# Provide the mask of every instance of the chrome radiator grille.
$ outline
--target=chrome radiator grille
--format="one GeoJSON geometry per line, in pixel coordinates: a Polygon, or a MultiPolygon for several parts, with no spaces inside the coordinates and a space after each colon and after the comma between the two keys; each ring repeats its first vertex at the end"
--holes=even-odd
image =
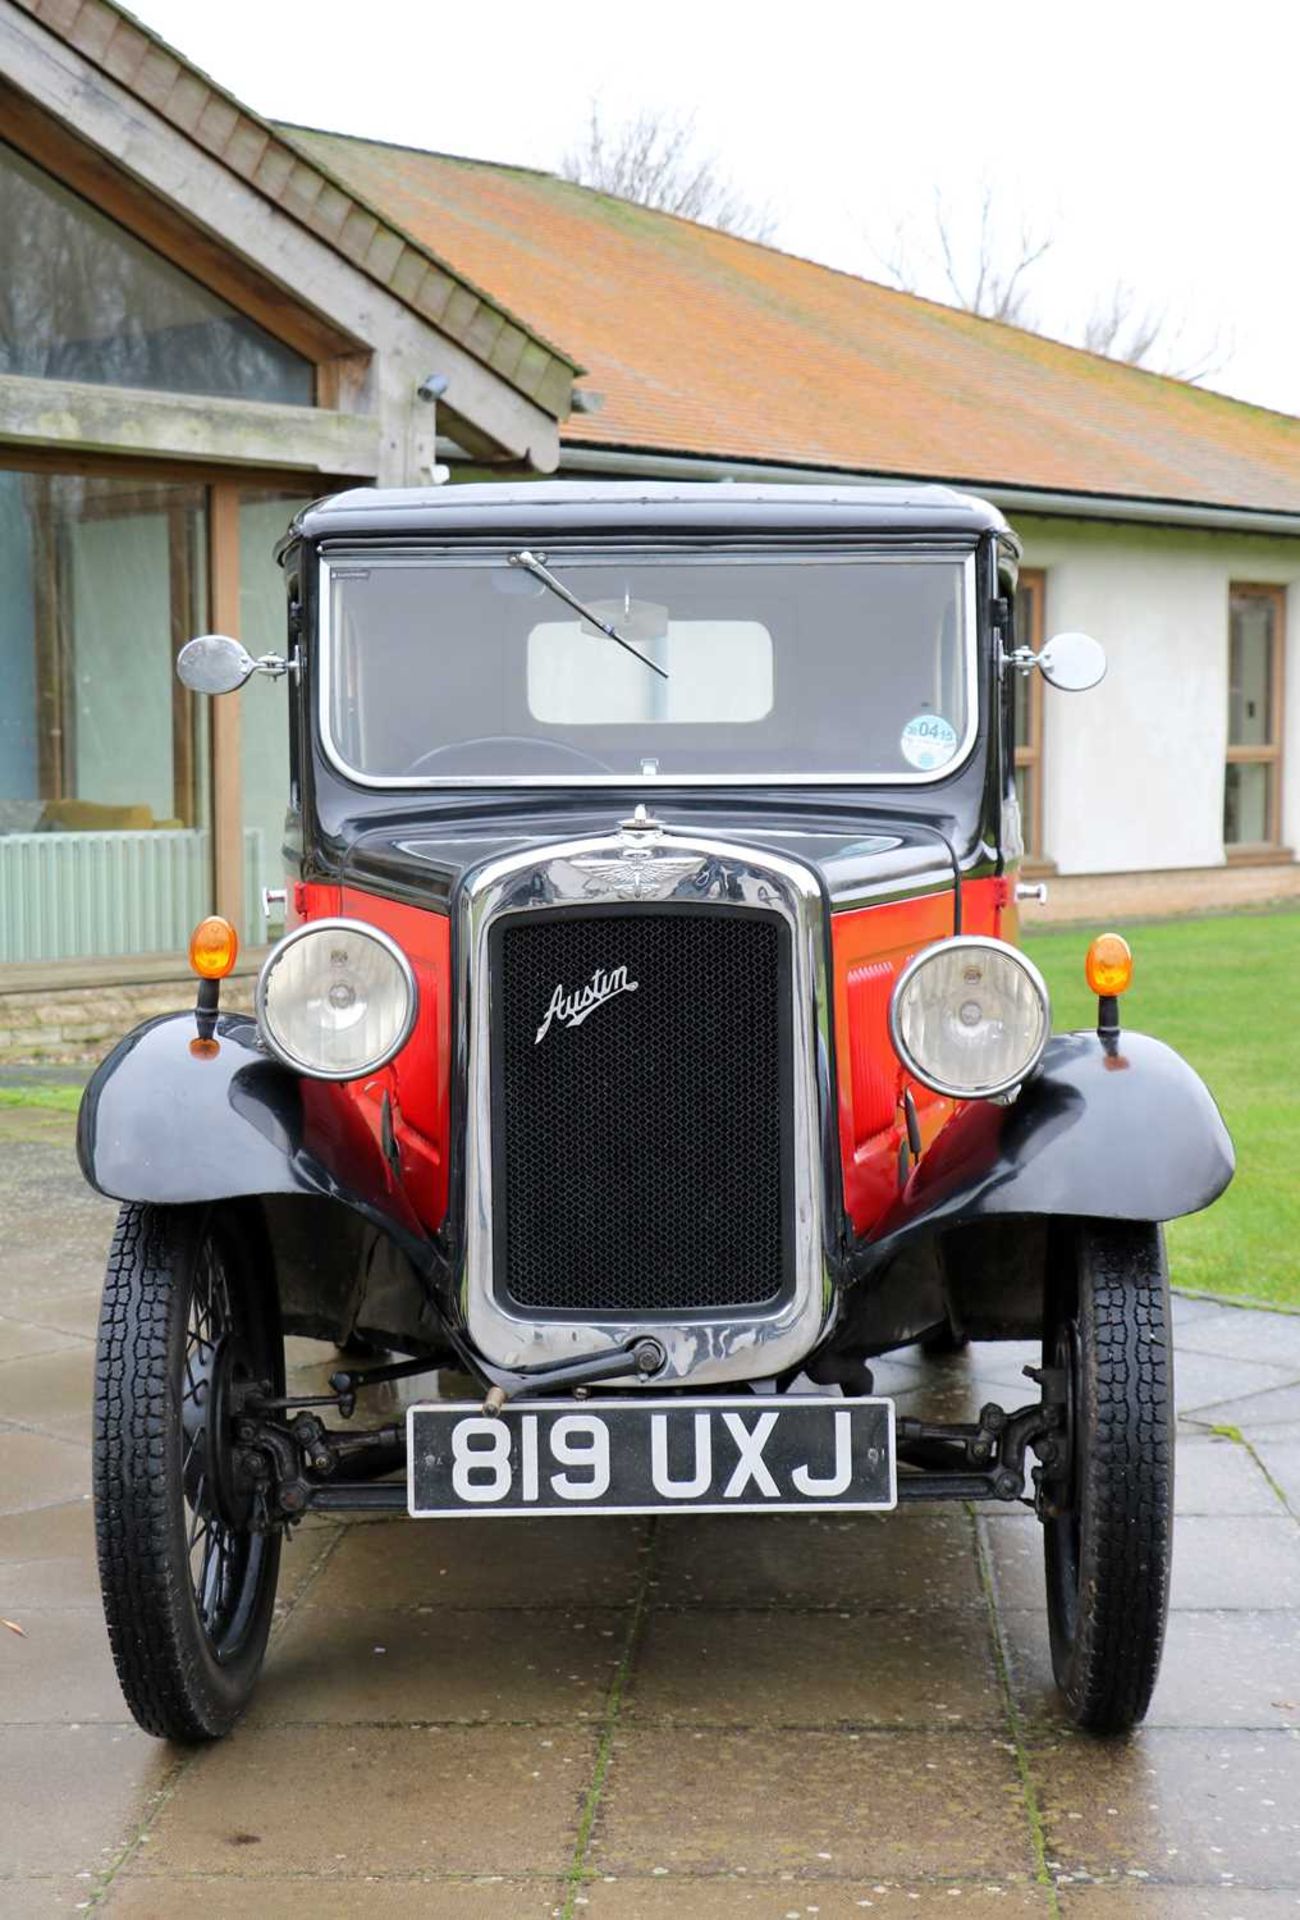
{"type": "Polygon", "coordinates": [[[710,905],[534,912],[498,923],[492,934],[492,1072],[495,1286],[503,1304],[532,1313],[574,1317],[647,1316],[770,1305],[792,1287],[790,956],[788,928],[772,913],[710,905]]]}

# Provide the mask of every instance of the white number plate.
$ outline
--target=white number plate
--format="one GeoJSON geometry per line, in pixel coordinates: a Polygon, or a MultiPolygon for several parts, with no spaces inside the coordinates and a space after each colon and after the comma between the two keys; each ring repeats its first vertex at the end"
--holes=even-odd
{"type": "Polygon", "coordinates": [[[480,1514],[636,1513],[649,1511],[714,1512],[833,1509],[852,1511],[888,1509],[896,1504],[893,1402],[883,1398],[836,1399],[808,1396],[512,1402],[495,1419],[467,1409],[464,1403],[421,1404],[408,1409],[408,1507],[412,1518],[480,1514]]]}

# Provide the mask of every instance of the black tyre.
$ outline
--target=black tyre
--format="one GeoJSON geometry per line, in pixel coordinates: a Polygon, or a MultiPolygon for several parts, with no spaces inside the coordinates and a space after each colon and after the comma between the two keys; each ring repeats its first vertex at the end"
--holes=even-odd
{"type": "Polygon", "coordinates": [[[189,1743],[220,1737],[231,1727],[252,1694],[272,1621],[280,1548],[279,1534],[255,1530],[259,1496],[253,1483],[242,1480],[232,1448],[231,1395],[244,1380],[269,1381],[282,1392],[283,1351],[274,1286],[256,1240],[235,1208],[127,1205],[122,1208],[109,1257],[99,1329],[94,1422],[94,1485],[100,1581],[110,1640],[122,1691],[139,1725],[155,1735],[189,1743]]]}
{"type": "Polygon", "coordinates": [[[1153,1225],[1083,1221],[1061,1232],[1044,1342],[1044,1364],[1065,1371],[1067,1398],[1064,1456],[1046,1488],[1045,1555],[1049,1624],[1054,1673],[1070,1716],[1078,1726],[1100,1734],[1123,1734],[1144,1717],[1157,1676],[1167,1613],[1173,1516],[1173,1362],[1168,1285],[1161,1230],[1153,1225]]]}

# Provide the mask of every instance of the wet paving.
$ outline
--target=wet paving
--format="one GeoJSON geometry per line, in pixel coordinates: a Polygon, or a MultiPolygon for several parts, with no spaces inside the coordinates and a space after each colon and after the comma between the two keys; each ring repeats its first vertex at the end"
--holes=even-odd
{"type": "MultiPolygon", "coordinates": [[[[1177,1301],[1180,1418],[1174,1607],[1164,1667],[1148,1722],[1127,1742],[1097,1743],[1064,1724],[1051,1688],[1038,1525],[1018,1510],[912,1509],[888,1516],[308,1523],[286,1549],[277,1625],[255,1706],[226,1742],[198,1752],[168,1748],[134,1729],[117,1689],[98,1606],[89,1497],[89,1404],[98,1281],[114,1209],[81,1187],[63,1117],[0,1112],[0,1617],[0,1703],[0,1912],[7,1917],[95,1910],[123,1916],[388,1915],[835,1920],[863,1914],[1046,1914],[1140,1920],[1263,1920],[1300,1913],[1300,1318],[1177,1301]]],[[[990,1397],[1015,1405],[1028,1349],[986,1346],[944,1363],[909,1352],[881,1369],[880,1385],[914,1410],[962,1414],[990,1397]]],[[[292,1342],[296,1385],[333,1352],[292,1342]]]]}

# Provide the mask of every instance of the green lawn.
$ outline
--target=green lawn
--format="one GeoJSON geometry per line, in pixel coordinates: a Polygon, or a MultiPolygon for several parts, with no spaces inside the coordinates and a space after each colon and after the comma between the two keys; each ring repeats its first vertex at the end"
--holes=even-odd
{"type": "Polygon", "coordinates": [[[56,1084],[23,1084],[12,1086],[0,1086],[0,1109],[34,1109],[75,1114],[79,1107],[82,1091],[81,1087],[56,1084]]]}
{"type": "MultiPolygon", "coordinates": [[[[1172,1224],[1168,1235],[1174,1284],[1300,1308],[1300,955],[1300,911],[1150,923],[1125,930],[1135,959],[1134,984],[1122,1002],[1123,1024],[1154,1034],[1184,1054],[1203,1076],[1220,1105],[1236,1144],[1238,1172],[1226,1195],[1207,1212],[1172,1224]]],[[[1026,949],[1045,974],[1053,999],[1054,1026],[1059,1030],[1095,1024],[1095,1003],[1083,980],[1083,962],[1090,931],[1063,930],[1026,936],[1026,949]]]]}
{"type": "MultiPolygon", "coordinates": [[[[1135,958],[1135,984],[1122,1003],[1125,1024],[1153,1033],[1183,1053],[1204,1077],[1222,1108],[1236,1144],[1239,1171],[1227,1195],[1207,1212],[1172,1224],[1169,1239],[1174,1283],[1300,1309],[1300,911],[1150,923],[1127,931],[1135,958]]],[[[1071,929],[1027,936],[1026,947],[1049,981],[1057,1030],[1093,1025],[1096,1008],[1082,977],[1089,930],[1071,929]]],[[[81,1096],[77,1087],[45,1084],[0,1087],[0,1107],[34,1107],[73,1113],[81,1096]]]]}

